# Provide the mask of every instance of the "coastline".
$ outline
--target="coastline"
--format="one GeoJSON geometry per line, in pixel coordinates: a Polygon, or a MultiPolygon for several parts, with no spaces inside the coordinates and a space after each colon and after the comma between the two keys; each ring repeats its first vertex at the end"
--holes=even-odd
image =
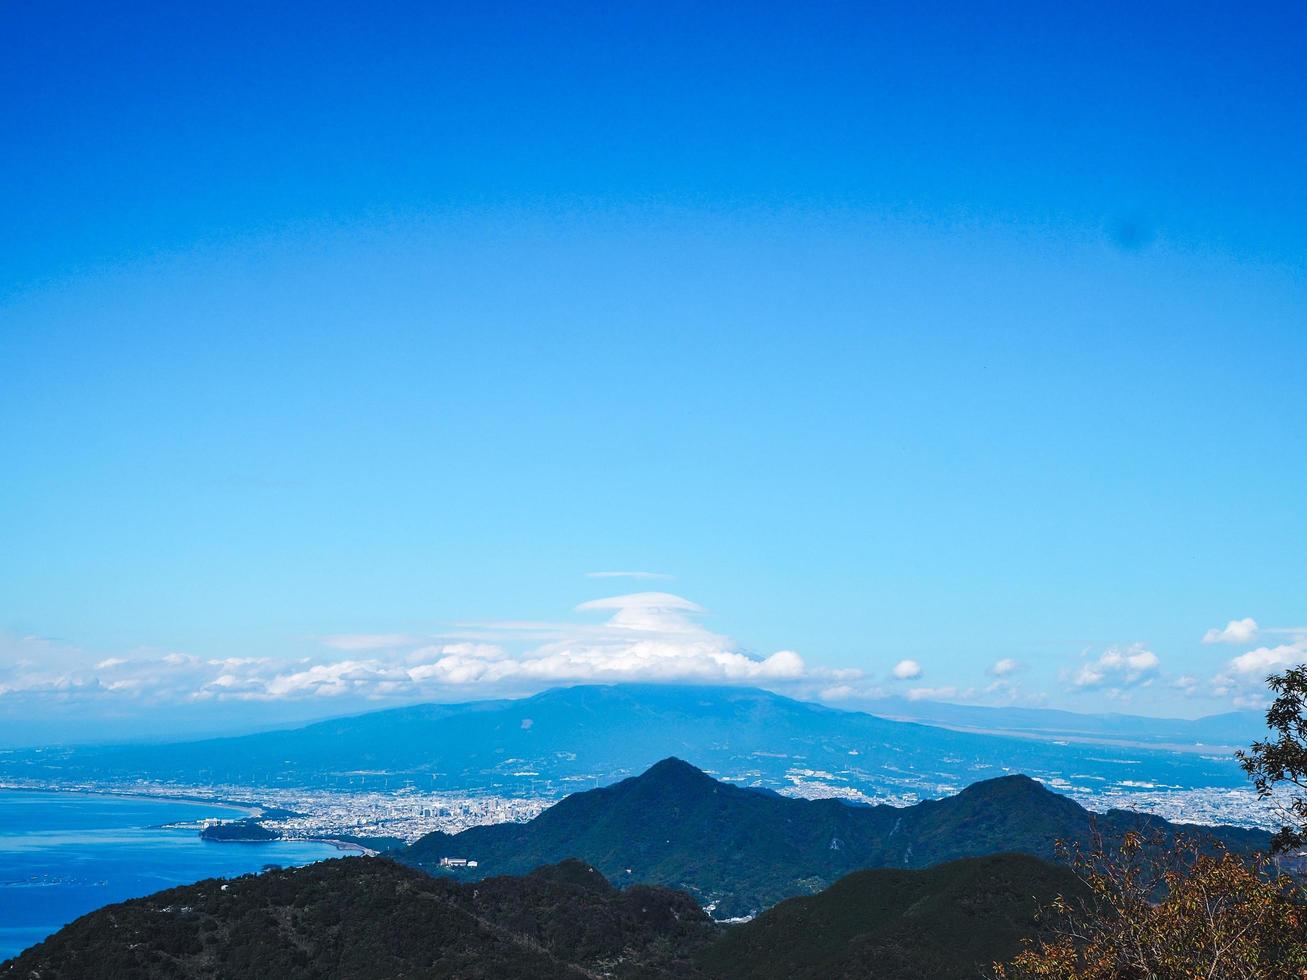
{"type": "Polygon", "coordinates": [[[270,863],[288,869],[319,861],[343,858],[353,852],[323,840],[275,839],[258,848],[222,848],[207,846],[188,822],[198,825],[203,817],[233,818],[238,812],[209,798],[176,801],[185,805],[165,807],[170,798],[152,794],[90,792],[80,789],[5,785],[0,791],[0,822],[5,840],[0,843],[0,921],[0,961],[12,957],[83,915],[108,905],[210,878],[228,879],[259,873],[270,863]],[[187,826],[164,824],[161,820],[187,820],[187,826]]]}
{"type": "Polygon", "coordinates": [[[357,852],[361,855],[370,857],[381,855],[379,851],[354,842],[327,837],[277,837],[269,839],[245,838],[206,839],[207,842],[217,844],[234,844],[261,845],[277,843],[313,843],[327,845],[344,852],[357,852]]]}
{"type": "MultiPolygon", "coordinates": [[[[338,851],[357,851],[361,856],[372,857],[380,855],[380,851],[356,843],[329,838],[298,838],[294,840],[302,840],[325,844],[335,847],[338,851]]],[[[285,841],[290,839],[281,838],[285,841]]]]}
{"type": "MultiPolygon", "coordinates": [[[[218,797],[203,797],[191,795],[177,795],[51,786],[34,787],[0,783],[0,792],[65,794],[72,796],[103,797],[151,802],[177,802],[195,806],[218,806],[240,812],[250,819],[260,819],[267,810],[266,806],[245,802],[237,802],[218,797]]],[[[257,844],[284,843],[312,843],[328,845],[341,852],[356,852],[363,856],[379,856],[380,851],[354,842],[328,837],[278,837],[270,839],[248,839],[208,840],[209,843],[257,844]]],[[[158,829],[189,829],[175,823],[158,825],[158,829]]]]}
{"type": "Polygon", "coordinates": [[[244,813],[247,817],[258,818],[262,816],[267,808],[259,804],[233,801],[216,797],[203,797],[190,795],[154,794],[142,792],[88,789],[80,787],[40,786],[21,786],[8,783],[0,783],[0,792],[10,791],[17,792],[62,794],[139,800],[154,802],[175,802],[198,806],[204,805],[219,806],[244,813]]]}

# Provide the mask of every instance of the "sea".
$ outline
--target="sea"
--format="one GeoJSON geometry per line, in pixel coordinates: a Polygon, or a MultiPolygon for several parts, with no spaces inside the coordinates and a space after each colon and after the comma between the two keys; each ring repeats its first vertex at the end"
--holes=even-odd
{"type": "Polygon", "coordinates": [[[212,877],[231,877],[264,869],[267,865],[296,866],[343,855],[333,845],[316,842],[221,843],[201,840],[195,828],[168,828],[166,824],[242,816],[244,811],[215,804],[78,793],[0,790],[0,961],[8,959],[82,915],[104,905],[212,877]]]}

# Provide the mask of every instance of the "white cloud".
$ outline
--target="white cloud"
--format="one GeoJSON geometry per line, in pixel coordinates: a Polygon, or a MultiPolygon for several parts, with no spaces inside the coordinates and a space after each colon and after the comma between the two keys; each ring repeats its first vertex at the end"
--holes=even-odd
{"type": "Polygon", "coordinates": [[[497,644],[462,641],[457,642],[422,646],[409,653],[404,660],[409,664],[420,665],[428,662],[436,655],[446,655],[469,659],[484,660],[499,660],[509,656],[503,647],[497,644]]]}
{"type": "Polygon", "coordinates": [[[907,680],[919,678],[923,672],[921,666],[917,661],[910,659],[902,659],[894,667],[891,672],[896,679],[907,680]]]}
{"type": "Polygon", "coordinates": [[[378,684],[399,679],[400,672],[392,666],[372,661],[357,661],[347,660],[334,663],[313,665],[303,670],[277,675],[256,691],[272,698],[299,696],[331,697],[351,693],[370,694],[378,684]]]}
{"type": "Polygon", "coordinates": [[[422,642],[424,638],[398,633],[379,633],[377,634],[340,634],[323,637],[322,642],[328,647],[346,652],[367,651],[383,649],[392,649],[416,644],[422,642]]]}
{"type": "Polygon", "coordinates": [[[820,691],[819,696],[822,700],[829,701],[840,701],[849,699],[858,696],[858,690],[851,685],[845,684],[838,684],[825,688],[820,691]]]}
{"type": "Polygon", "coordinates": [[[1232,696],[1231,701],[1234,707],[1242,709],[1262,709],[1267,707],[1270,699],[1267,695],[1247,694],[1236,694],[1232,696]]]}
{"type": "MultiPolygon", "coordinates": [[[[430,643],[407,652],[401,665],[375,659],[316,665],[276,677],[264,687],[271,697],[357,695],[373,689],[414,696],[448,687],[523,685],[529,687],[568,682],[638,680],[761,681],[798,679],[808,672],[802,658],[794,651],[780,651],[761,659],[735,650],[729,640],[704,628],[693,618],[704,612],[701,606],[681,596],[663,592],[643,592],[582,602],[576,611],[610,613],[602,625],[530,623],[467,624],[458,642],[430,643]],[[502,643],[483,642],[482,638],[537,641],[537,645],[511,655],[502,643]]],[[[350,643],[352,650],[390,644],[350,643]]]]}
{"type": "Polygon", "coordinates": [[[952,684],[936,687],[920,687],[909,690],[907,696],[909,700],[969,701],[975,699],[976,695],[974,688],[960,689],[952,684]]]}
{"type": "Polygon", "coordinates": [[[1012,658],[1003,658],[994,663],[988,670],[989,675],[1000,678],[1006,677],[1015,672],[1021,667],[1020,663],[1016,660],[1012,658]]]}
{"type": "MultiPolygon", "coordinates": [[[[266,658],[232,657],[231,658],[213,659],[206,661],[211,666],[218,666],[230,668],[242,667],[250,664],[271,662],[266,658]]],[[[118,661],[124,663],[127,661],[118,661]]]]}
{"type": "Polygon", "coordinates": [[[1118,693],[1125,687],[1149,684],[1156,675],[1160,664],[1159,658],[1141,644],[1137,643],[1125,648],[1113,647],[1108,649],[1095,660],[1082,664],[1072,677],[1072,684],[1077,690],[1107,688],[1110,693],[1118,693]]]}
{"type": "Polygon", "coordinates": [[[673,580],[675,576],[664,573],[645,571],[597,571],[585,573],[587,578],[596,579],[603,579],[626,578],[641,580],[673,580]]]}
{"type": "Polygon", "coordinates": [[[1201,641],[1205,644],[1227,644],[1242,645],[1252,642],[1258,634],[1258,625],[1254,619],[1250,617],[1237,620],[1230,620],[1224,628],[1214,628],[1207,630],[1201,641]]]}
{"type": "Polygon", "coordinates": [[[1267,676],[1278,670],[1297,665],[1307,656],[1307,645],[1300,643],[1292,643],[1269,647],[1263,646],[1236,656],[1228,662],[1227,671],[1235,676],[1254,677],[1259,681],[1264,681],[1267,676]]]}
{"type": "Polygon", "coordinates": [[[689,616],[706,612],[701,606],[685,598],[666,592],[642,592],[588,601],[577,606],[576,610],[582,612],[597,611],[614,613],[608,624],[612,628],[661,632],[692,633],[698,632],[700,628],[689,616]]]}
{"type": "Polygon", "coordinates": [[[1236,707],[1251,708],[1262,708],[1271,700],[1266,681],[1269,675],[1307,663],[1307,632],[1296,629],[1262,629],[1261,634],[1278,634],[1291,636],[1289,642],[1273,645],[1264,645],[1230,658],[1220,672],[1212,678],[1211,689],[1216,696],[1229,698],[1236,707]]]}
{"type": "Polygon", "coordinates": [[[1012,704],[1023,697],[1020,686],[1000,677],[989,684],[983,689],[989,703],[998,704],[1012,704]]]}
{"type": "Polygon", "coordinates": [[[178,653],[99,658],[69,655],[70,663],[43,667],[33,655],[45,650],[30,643],[20,644],[23,656],[11,656],[0,646],[0,694],[129,697],[144,701],[267,701],[330,698],[418,700],[460,690],[488,693],[523,693],[562,683],[636,681],[696,681],[711,683],[839,685],[860,678],[861,671],[810,667],[796,651],[783,649],[762,657],[741,649],[730,639],[708,629],[699,620],[702,608],[688,599],[659,591],[596,599],[576,607],[580,613],[606,613],[603,622],[466,624],[445,638],[419,638],[393,632],[326,637],[323,653],[299,658],[240,657],[204,658],[178,653]]]}
{"type": "Polygon", "coordinates": [[[1182,693],[1187,697],[1191,697],[1196,695],[1198,691],[1199,685],[1198,679],[1191,675],[1180,675],[1171,682],[1171,686],[1182,693]]]}

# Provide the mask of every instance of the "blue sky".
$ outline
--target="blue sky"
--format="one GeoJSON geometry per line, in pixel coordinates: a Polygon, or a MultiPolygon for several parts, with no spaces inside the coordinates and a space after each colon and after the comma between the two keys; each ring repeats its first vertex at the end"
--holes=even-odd
{"type": "Polygon", "coordinates": [[[200,718],[198,724],[327,712],[378,699],[461,698],[626,675],[745,680],[841,701],[887,693],[1192,715],[1255,703],[1265,670],[1307,657],[1306,507],[1307,223],[1307,25],[1297,5],[845,5],[552,5],[235,6],[43,4],[0,6],[0,427],[5,473],[0,520],[0,717],[200,718]],[[1205,633],[1249,616],[1257,622],[1209,643],[1205,633]],[[665,578],[590,577],[606,571],[657,572],[665,578]]]}

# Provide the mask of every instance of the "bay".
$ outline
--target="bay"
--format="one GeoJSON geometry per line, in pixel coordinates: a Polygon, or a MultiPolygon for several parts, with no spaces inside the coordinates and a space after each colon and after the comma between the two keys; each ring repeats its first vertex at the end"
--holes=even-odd
{"type": "Polygon", "coordinates": [[[341,855],[332,845],[316,842],[221,843],[201,840],[195,829],[161,827],[165,824],[242,816],[241,810],[215,804],[76,793],[0,790],[0,961],[10,958],[78,917],[101,906],[210,877],[231,877],[260,870],[266,865],[295,866],[341,855]]]}

